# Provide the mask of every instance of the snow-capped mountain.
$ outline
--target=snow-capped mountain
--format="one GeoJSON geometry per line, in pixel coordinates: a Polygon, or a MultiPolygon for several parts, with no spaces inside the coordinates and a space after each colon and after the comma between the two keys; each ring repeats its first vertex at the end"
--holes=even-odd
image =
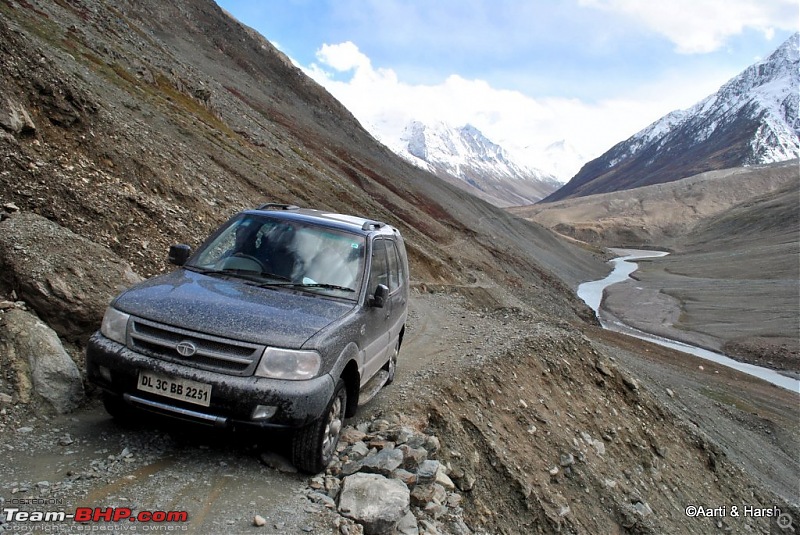
{"type": "Polygon", "coordinates": [[[541,168],[559,179],[562,184],[579,170],[583,163],[590,159],[580,152],[573,144],[566,140],[562,139],[554,142],[545,147],[543,151],[535,152],[536,158],[534,161],[540,162],[541,168]]]}
{"type": "Polygon", "coordinates": [[[393,151],[417,166],[425,169],[489,202],[502,207],[531,204],[545,197],[561,186],[551,174],[513,162],[503,148],[489,140],[475,126],[467,125],[457,129],[440,122],[428,125],[417,120],[406,124],[399,141],[390,146],[393,151]]]}
{"type": "Polygon", "coordinates": [[[749,67],[721,87],[719,91],[686,110],[672,112],[625,141],[618,144],[600,157],[588,163],[562,188],[544,200],[549,201],[633,188],[653,184],[673,181],[707,171],[716,169],[772,163],[794,159],[800,157],[800,122],[798,115],[800,76],[800,53],[798,49],[800,33],[796,33],[765,60],[749,67]]]}

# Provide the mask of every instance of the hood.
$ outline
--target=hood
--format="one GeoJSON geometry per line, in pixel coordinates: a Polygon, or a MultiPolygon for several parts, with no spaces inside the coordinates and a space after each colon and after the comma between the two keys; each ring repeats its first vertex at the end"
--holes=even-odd
{"type": "Polygon", "coordinates": [[[118,296],[112,304],[118,310],[153,321],[189,330],[242,341],[288,348],[299,348],[313,335],[354,308],[355,303],[287,291],[248,285],[237,279],[214,277],[181,269],[171,273],[155,277],[135,286],[118,296]]]}

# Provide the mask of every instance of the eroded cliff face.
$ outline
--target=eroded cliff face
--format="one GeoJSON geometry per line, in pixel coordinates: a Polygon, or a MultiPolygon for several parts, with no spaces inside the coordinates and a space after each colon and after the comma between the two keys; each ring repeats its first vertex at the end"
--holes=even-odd
{"type": "Polygon", "coordinates": [[[660,533],[674,529],[688,533],[705,533],[721,526],[737,530],[744,526],[727,519],[688,519],[684,510],[689,504],[757,503],[759,507],[771,507],[774,500],[747,483],[742,474],[700,430],[683,422],[663,408],[629,373],[619,368],[605,352],[597,350],[587,339],[567,332],[543,329],[484,368],[466,373],[442,390],[447,403],[430,410],[431,424],[447,444],[441,455],[456,474],[473,474],[477,484],[466,496],[469,519],[489,532],[660,533]]]}

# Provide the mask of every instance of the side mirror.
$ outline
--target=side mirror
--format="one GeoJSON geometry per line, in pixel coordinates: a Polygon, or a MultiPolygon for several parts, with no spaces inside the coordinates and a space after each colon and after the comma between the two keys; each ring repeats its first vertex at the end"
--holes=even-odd
{"type": "Polygon", "coordinates": [[[389,294],[389,290],[387,286],[380,283],[376,288],[374,295],[370,300],[369,305],[376,308],[383,308],[387,299],[389,294]]]}
{"type": "Polygon", "coordinates": [[[191,247],[187,245],[183,244],[179,244],[170,246],[169,250],[168,261],[172,264],[179,266],[183,266],[186,262],[191,254],[191,247]]]}

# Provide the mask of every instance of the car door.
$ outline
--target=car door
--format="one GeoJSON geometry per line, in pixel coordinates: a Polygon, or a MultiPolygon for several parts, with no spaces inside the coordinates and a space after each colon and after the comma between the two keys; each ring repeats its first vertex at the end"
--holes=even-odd
{"type": "Polygon", "coordinates": [[[390,283],[389,268],[387,252],[387,239],[375,239],[371,246],[370,264],[367,289],[368,295],[365,306],[364,323],[364,362],[361,379],[362,386],[380,369],[385,361],[387,348],[390,339],[389,322],[391,311],[391,299],[387,299],[382,308],[371,306],[370,301],[378,285],[384,285],[388,288],[390,283]]]}
{"type": "Polygon", "coordinates": [[[387,351],[387,359],[396,346],[401,332],[406,320],[407,310],[408,288],[406,288],[406,279],[403,265],[401,261],[397,245],[394,240],[387,240],[387,251],[389,274],[389,287],[390,293],[387,305],[388,309],[388,315],[387,320],[388,324],[389,336],[387,351]]]}

